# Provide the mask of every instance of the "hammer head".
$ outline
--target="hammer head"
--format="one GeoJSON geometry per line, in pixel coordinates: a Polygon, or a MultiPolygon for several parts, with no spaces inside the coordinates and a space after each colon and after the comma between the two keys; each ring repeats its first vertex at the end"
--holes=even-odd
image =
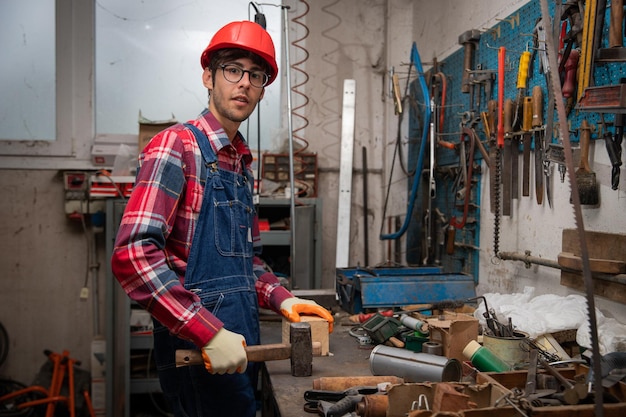
{"type": "Polygon", "coordinates": [[[291,352],[290,357],[291,371],[292,375],[297,377],[312,376],[312,362],[313,354],[311,330],[311,325],[307,322],[290,323],[290,340],[291,352]]]}
{"type": "Polygon", "coordinates": [[[478,42],[480,38],[481,34],[479,30],[475,29],[472,29],[465,32],[459,36],[459,38],[458,43],[462,45],[463,45],[469,42],[478,42]]]}

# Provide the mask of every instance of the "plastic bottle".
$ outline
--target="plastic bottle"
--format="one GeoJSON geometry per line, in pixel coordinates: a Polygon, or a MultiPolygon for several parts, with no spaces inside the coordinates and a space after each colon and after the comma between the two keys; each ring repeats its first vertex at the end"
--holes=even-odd
{"type": "Polygon", "coordinates": [[[417,319],[406,314],[400,314],[400,322],[406,327],[416,332],[416,336],[424,337],[428,337],[429,334],[428,331],[424,331],[423,328],[425,324],[423,321],[417,319]]]}
{"type": "Polygon", "coordinates": [[[497,356],[490,350],[486,347],[482,346],[476,341],[472,340],[466,346],[463,351],[463,356],[470,360],[473,365],[480,371],[485,372],[504,372],[510,370],[509,365],[497,356]]]}

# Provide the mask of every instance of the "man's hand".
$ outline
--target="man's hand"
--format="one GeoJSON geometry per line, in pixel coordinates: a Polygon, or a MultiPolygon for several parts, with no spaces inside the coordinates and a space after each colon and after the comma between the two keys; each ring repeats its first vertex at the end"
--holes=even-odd
{"type": "Polygon", "coordinates": [[[328,321],[329,325],[329,332],[333,332],[333,325],[334,319],[331,313],[325,308],[313,301],[296,297],[286,298],[281,304],[280,309],[281,313],[291,322],[300,322],[300,314],[312,315],[320,317],[328,321]]]}
{"type": "Polygon", "coordinates": [[[234,333],[222,328],[215,335],[202,349],[202,356],[204,361],[205,367],[209,373],[216,374],[232,374],[236,372],[241,373],[245,372],[247,365],[247,358],[245,348],[246,344],[245,339],[241,334],[234,333]]]}

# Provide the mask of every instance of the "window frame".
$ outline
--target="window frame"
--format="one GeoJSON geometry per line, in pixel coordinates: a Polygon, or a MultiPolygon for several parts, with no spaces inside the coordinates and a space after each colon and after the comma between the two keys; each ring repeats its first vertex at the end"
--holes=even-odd
{"type": "Polygon", "coordinates": [[[95,1],[73,0],[55,0],[55,56],[56,84],[55,89],[56,111],[56,131],[54,140],[0,140],[0,169],[96,169],[91,162],[90,152],[95,130],[94,97],[94,87],[93,83],[94,65],[95,1]]]}

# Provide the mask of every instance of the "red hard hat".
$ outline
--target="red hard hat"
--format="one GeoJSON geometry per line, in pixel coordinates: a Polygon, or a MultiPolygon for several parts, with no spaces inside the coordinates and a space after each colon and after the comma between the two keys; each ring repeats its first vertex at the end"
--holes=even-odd
{"type": "Polygon", "coordinates": [[[268,32],[260,25],[251,21],[239,21],[229,23],[217,31],[204,51],[201,56],[201,64],[203,69],[208,67],[211,57],[212,52],[220,49],[231,48],[236,48],[249,51],[258,55],[267,62],[271,69],[271,73],[267,85],[271,84],[277,77],[278,69],[275,57],[275,51],[273,42],[268,32]]]}

